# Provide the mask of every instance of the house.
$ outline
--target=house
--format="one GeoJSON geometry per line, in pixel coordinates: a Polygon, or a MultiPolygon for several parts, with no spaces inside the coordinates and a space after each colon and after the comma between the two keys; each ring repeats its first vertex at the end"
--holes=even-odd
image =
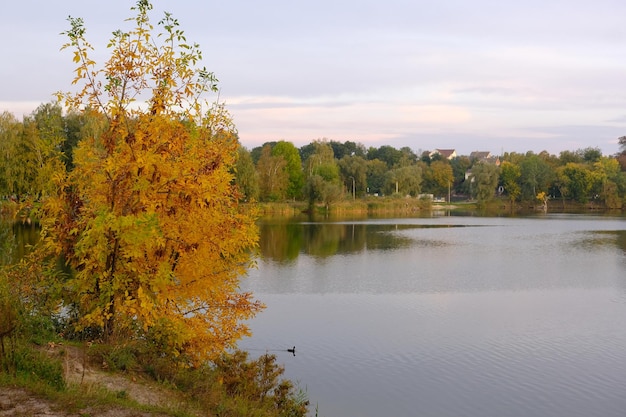
{"type": "Polygon", "coordinates": [[[435,150],[429,153],[429,157],[432,158],[436,155],[441,155],[442,158],[450,160],[456,157],[457,157],[456,150],[454,149],[435,149],[435,150]]]}
{"type": "MultiPolygon", "coordinates": [[[[495,156],[490,153],[492,152],[486,151],[475,151],[471,152],[469,157],[473,164],[478,163],[491,164],[499,167],[501,163],[499,156],[495,156]]],[[[470,169],[465,172],[465,180],[471,179],[472,183],[474,180],[472,177],[472,170],[470,169]]]]}
{"type": "Polygon", "coordinates": [[[475,151],[471,152],[469,157],[472,162],[481,162],[491,164],[495,164],[496,166],[500,166],[500,161],[499,156],[495,156],[490,153],[492,152],[486,151],[475,151]]]}

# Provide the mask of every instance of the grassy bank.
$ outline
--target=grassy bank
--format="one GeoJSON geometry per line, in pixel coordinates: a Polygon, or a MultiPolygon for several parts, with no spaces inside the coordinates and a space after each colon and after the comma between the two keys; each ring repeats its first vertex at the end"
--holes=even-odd
{"type": "Polygon", "coordinates": [[[311,207],[305,202],[259,203],[259,214],[262,216],[283,216],[288,217],[306,215],[316,218],[340,217],[348,215],[352,217],[369,217],[403,215],[416,215],[422,212],[429,212],[432,208],[432,202],[429,200],[410,198],[376,197],[371,197],[363,199],[339,201],[328,204],[317,203],[311,207]]]}
{"type": "MultiPolygon", "coordinates": [[[[311,208],[304,202],[259,203],[259,214],[264,217],[307,217],[314,220],[340,218],[404,217],[428,215],[440,212],[491,216],[510,215],[525,215],[544,212],[543,205],[537,201],[512,202],[507,198],[497,198],[480,205],[476,201],[464,200],[439,203],[434,203],[430,200],[422,200],[413,198],[370,197],[362,199],[340,201],[329,205],[317,204],[311,208]]],[[[585,203],[581,203],[569,200],[548,200],[547,207],[547,213],[577,213],[620,212],[624,210],[609,210],[600,202],[592,201],[585,203]]]]}
{"type": "MultiPolygon", "coordinates": [[[[283,369],[273,354],[251,359],[245,352],[231,351],[200,366],[192,366],[189,358],[165,354],[159,345],[144,338],[133,338],[121,333],[105,344],[97,333],[77,333],[69,318],[65,317],[43,301],[46,297],[46,287],[40,285],[41,292],[32,293],[31,280],[46,280],[46,275],[37,267],[41,262],[18,262],[30,254],[30,241],[24,234],[16,235],[16,224],[23,221],[11,204],[6,203],[0,236],[2,240],[0,262],[0,415],[29,416],[33,415],[111,417],[177,416],[183,417],[208,416],[257,417],[305,416],[308,408],[307,395],[290,381],[283,378],[283,369]]],[[[26,230],[38,233],[38,229],[27,226],[26,230]]]]}
{"type": "Polygon", "coordinates": [[[45,415],[73,416],[80,415],[95,417],[150,416],[197,417],[202,416],[257,416],[262,417],[305,416],[308,408],[306,393],[298,389],[289,381],[281,378],[283,369],[277,364],[275,355],[264,355],[252,361],[245,352],[235,352],[224,355],[211,364],[195,368],[181,366],[158,354],[148,354],[138,346],[114,347],[104,344],[49,341],[44,345],[18,338],[6,344],[5,356],[1,358],[0,391],[21,389],[29,398],[30,408],[24,409],[24,404],[11,404],[10,398],[3,401],[1,410],[14,410],[16,415],[33,415],[44,404],[63,413],[45,415]]]}

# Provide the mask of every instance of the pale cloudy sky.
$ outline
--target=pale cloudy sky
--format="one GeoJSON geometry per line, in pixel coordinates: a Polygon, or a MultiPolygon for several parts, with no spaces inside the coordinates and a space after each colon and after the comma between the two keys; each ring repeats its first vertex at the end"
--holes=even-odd
{"type": "MultiPolygon", "coordinates": [[[[204,52],[204,65],[220,78],[220,96],[233,115],[242,143],[249,149],[271,140],[289,140],[299,147],[319,138],[360,142],[368,146],[408,146],[417,152],[437,148],[453,148],[463,155],[475,150],[558,153],[562,151],[597,146],[607,155],[618,152],[617,138],[626,134],[626,2],[622,0],[384,0],[320,0],[304,2],[282,0],[178,1],[153,0],[155,25],[165,9],[178,19],[189,41],[198,42],[204,52]]],[[[127,27],[124,19],[132,16],[132,0],[24,0],[3,2],[2,15],[0,54],[0,111],[10,111],[20,118],[42,103],[51,101],[53,91],[70,89],[73,68],[70,51],[58,51],[65,40],[59,33],[68,29],[67,15],[84,18],[88,38],[97,50],[93,57],[102,64],[107,57],[106,43],[112,31],[127,27]]]]}

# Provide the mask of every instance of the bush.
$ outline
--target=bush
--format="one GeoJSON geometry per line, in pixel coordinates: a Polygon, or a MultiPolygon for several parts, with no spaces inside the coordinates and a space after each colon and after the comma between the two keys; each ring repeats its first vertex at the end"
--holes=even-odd
{"type": "Polygon", "coordinates": [[[15,351],[15,359],[16,374],[17,378],[23,380],[28,381],[32,384],[37,384],[42,383],[58,391],[65,390],[65,382],[63,376],[63,367],[59,360],[51,358],[43,352],[33,349],[32,346],[19,343],[15,351]]]}
{"type": "Polygon", "coordinates": [[[137,357],[138,352],[134,345],[119,345],[97,344],[92,344],[88,349],[88,355],[90,362],[101,364],[109,371],[129,371],[138,370],[140,367],[137,357]]]}
{"type": "Polygon", "coordinates": [[[18,319],[17,308],[15,304],[14,298],[10,295],[7,282],[5,277],[0,270],[0,371],[8,372],[14,370],[12,364],[13,360],[15,335],[18,325],[18,319]]]}
{"type": "Polygon", "coordinates": [[[280,416],[306,416],[308,408],[308,401],[301,391],[295,392],[294,386],[290,381],[281,379],[284,369],[276,363],[276,356],[267,354],[261,356],[256,360],[249,360],[247,352],[237,351],[231,354],[222,355],[214,364],[214,369],[217,379],[227,396],[231,397],[235,396],[258,403],[269,409],[277,410],[280,416]]]}
{"type": "Polygon", "coordinates": [[[190,400],[197,403],[217,416],[245,417],[258,416],[305,417],[308,410],[308,400],[305,392],[296,389],[290,381],[281,379],[284,369],[277,364],[275,355],[263,355],[255,360],[250,360],[247,353],[242,351],[237,351],[221,356],[212,363],[195,368],[190,367],[179,361],[175,364],[171,358],[157,358],[153,355],[140,356],[147,370],[155,379],[168,382],[189,396],[190,400]]]}

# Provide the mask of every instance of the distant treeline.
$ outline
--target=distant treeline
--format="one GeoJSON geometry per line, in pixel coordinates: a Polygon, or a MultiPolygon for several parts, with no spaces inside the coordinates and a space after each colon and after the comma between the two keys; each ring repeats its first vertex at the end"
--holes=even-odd
{"type": "Polygon", "coordinates": [[[455,156],[449,159],[439,152],[425,152],[419,155],[407,147],[399,149],[387,145],[367,148],[362,144],[350,141],[316,140],[298,149],[288,141],[269,142],[251,150],[241,149],[236,176],[240,188],[247,198],[263,201],[275,201],[298,200],[330,204],[341,199],[357,199],[367,196],[412,196],[429,195],[443,199],[473,199],[482,204],[498,196],[510,199],[511,203],[537,200],[560,199],[583,203],[593,201],[607,208],[622,208],[626,197],[626,138],[619,138],[623,153],[605,157],[598,148],[588,148],[562,152],[557,156],[547,152],[507,153],[495,157],[486,152],[476,152],[469,156],[455,156]]]}
{"type": "MultiPolygon", "coordinates": [[[[450,197],[474,199],[481,203],[500,195],[514,202],[554,199],[570,200],[581,203],[593,201],[607,208],[622,208],[626,200],[626,137],[619,138],[621,153],[607,157],[596,147],[561,152],[558,156],[547,152],[507,153],[497,156],[456,156],[450,159],[438,152],[425,152],[419,155],[408,147],[397,149],[388,145],[366,148],[363,144],[351,141],[316,140],[299,148],[289,141],[270,142],[250,150],[240,146],[238,160],[233,174],[243,200],[269,202],[300,201],[330,205],[344,199],[358,199],[368,196],[411,196],[430,195],[445,199],[450,197]]],[[[21,121],[9,112],[0,113],[0,195],[16,199],[39,198],[53,191],[55,172],[73,169],[73,151],[81,139],[98,135],[100,120],[90,120],[89,112],[64,114],[59,104],[43,104],[21,121]]]]}

